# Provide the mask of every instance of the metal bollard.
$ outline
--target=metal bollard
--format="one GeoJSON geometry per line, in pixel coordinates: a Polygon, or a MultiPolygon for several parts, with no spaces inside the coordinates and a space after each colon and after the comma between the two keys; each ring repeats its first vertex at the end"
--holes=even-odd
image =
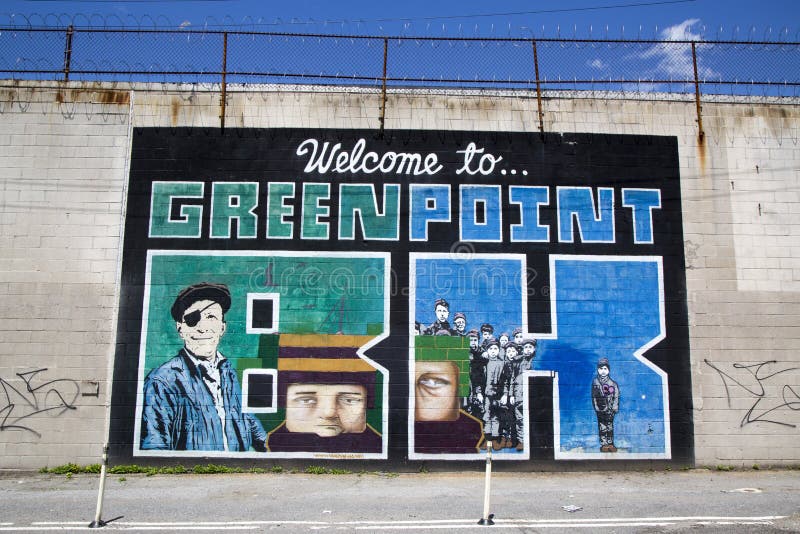
{"type": "Polygon", "coordinates": [[[106,522],[102,521],[101,517],[104,494],[105,483],[108,458],[108,444],[105,444],[103,448],[103,452],[100,477],[100,482],[97,503],[95,516],[94,520],[87,526],[90,528],[100,528],[106,526],[106,522]]]}
{"type": "Polygon", "coordinates": [[[492,444],[491,440],[486,440],[486,459],[485,482],[484,505],[482,518],[478,522],[479,525],[495,525],[493,520],[494,514],[489,514],[490,504],[491,482],[492,450],[492,444]]]}

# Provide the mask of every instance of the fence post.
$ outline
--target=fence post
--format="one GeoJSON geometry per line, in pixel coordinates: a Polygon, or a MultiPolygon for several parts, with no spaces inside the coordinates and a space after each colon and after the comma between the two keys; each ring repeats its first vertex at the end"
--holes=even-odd
{"type": "Polygon", "coordinates": [[[539,72],[537,44],[534,38],[532,42],[535,71],[536,86],[537,100],[538,118],[540,134],[543,138],[544,134],[542,104],[539,72]]]}
{"type": "Polygon", "coordinates": [[[64,58],[64,67],[63,71],[64,75],[64,80],[65,82],[69,81],[69,74],[71,65],[72,45],[74,29],[72,25],[69,25],[66,32],[66,38],[64,58]]]}
{"type": "Polygon", "coordinates": [[[223,52],[222,61],[221,84],[221,90],[220,113],[219,117],[220,119],[220,127],[223,131],[225,127],[226,103],[226,85],[227,63],[227,54],[228,32],[223,32],[223,52]]]}
{"type": "Polygon", "coordinates": [[[701,110],[700,91],[698,72],[697,62],[696,45],[695,41],[691,41],[691,45],[694,74],[695,93],[696,101],[696,108],[697,120],[699,131],[699,138],[702,142],[704,138],[704,133],[701,110]]]}
{"type": "Polygon", "coordinates": [[[384,38],[384,54],[383,63],[382,86],[382,93],[380,117],[379,119],[380,125],[380,130],[379,134],[382,138],[384,131],[385,123],[386,101],[387,79],[388,44],[388,38],[384,38]]]}

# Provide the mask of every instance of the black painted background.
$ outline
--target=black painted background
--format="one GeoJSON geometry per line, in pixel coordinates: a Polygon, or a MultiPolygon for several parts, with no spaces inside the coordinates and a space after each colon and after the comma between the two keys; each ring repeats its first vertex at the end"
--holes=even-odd
{"type": "MultiPolygon", "coordinates": [[[[693,463],[692,401],[677,139],[673,137],[584,134],[535,134],[500,132],[388,131],[379,139],[374,130],[263,129],[178,129],[138,128],[134,130],[125,226],[121,295],[112,402],[111,455],[118,463],[131,459],[133,438],[146,251],[150,249],[377,251],[391,251],[391,264],[397,275],[392,288],[390,336],[368,354],[390,371],[389,463],[407,463],[408,341],[408,252],[449,252],[458,242],[458,183],[503,184],[503,202],[509,201],[506,185],[551,185],[550,206],[542,207],[540,223],[550,225],[551,243],[472,243],[475,253],[526,253],[528,265],[537,275],[528,282],[534,293],[529,297],[529,332],[550,332],[549,271],[548,254],[663,255],[667,338],[646,354],[650,360],[668,373],[673,462],[693,463]],[[215,181],[260,181],[258,239],[148,239],[151,181],[160,181],[205,181],[203,236],[208,236],[211,184],[215,181]],[[445,168],[435,176],[304,174],[307,158],[294,155],[298,144],[311,137],[349,148],[362,136],[367,142],[367,150],[428,153],[435,151],[445,168]],[[400,241],[365,241],[358,232],[355,240],[337,241],[338,186],[341,181],[375,183],[381,206],[382,183],[402,183],[400,241]],[[270,240],[265,239],[267,181],[296,182],[294,235],[299,237],[303,180],[331,183],[331,237],[328,241],[270,240]],[[555,186],[613,187],[615,191],[616,244],[557,243],[555,186]],[[408,242],[408,183],[451,183],[452,223],[430,224],[428,242],[408,242]],[[653,211],[654,245],[633,245],[631,210],[621,206],[621,188],[656,188],[662,191],[662,207],[653,211]],[[455,176],[464,156],[455,153],[471,142],[504,159],[490,176],[455,176]],[[500,175],[501,168],[527,169],[529,175],[500,175]]],[[[538,378],[537,387],[531,387],[533,444],[531,465],[553,460],[551,393],[538,378]]],[[[508,241],[509,225],[520,221],[516,206],[503,214],[503,236],[508,241]]],[[[525,470],[524,463],[511,462],[510,468],[525,470]]]]}

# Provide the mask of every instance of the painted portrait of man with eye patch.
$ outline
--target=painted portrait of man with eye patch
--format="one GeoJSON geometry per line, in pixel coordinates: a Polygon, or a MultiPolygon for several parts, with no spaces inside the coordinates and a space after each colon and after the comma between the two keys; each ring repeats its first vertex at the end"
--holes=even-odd
{"type": "Polygon", "coordinates": [[[228,360],[217,348],[227,328],[225,315],[231,306],[231,293],[226,285],[203,282],[186,287],[179,292],[170,310],[178,335],[184,343],[178,354],[149,373],[144,382],[140,448],[146,450],[266,451],[266,433],[260,422],[252,415],[242,412],[241,391],[236,371],[228,360]]]}

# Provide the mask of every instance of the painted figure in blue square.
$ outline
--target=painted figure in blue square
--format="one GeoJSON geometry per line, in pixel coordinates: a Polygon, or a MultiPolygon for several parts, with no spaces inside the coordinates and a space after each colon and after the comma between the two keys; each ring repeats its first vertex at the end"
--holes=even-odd
{"type": "Polygon", "coordinates": [[[597,417],[601,452],[618,452],[614,443],[614,417],[619,411],[620,392],[618,384],[611,378],[609,360],[601,357],[597,364],[597,372],[592,381],[591,392],[593,407],[597,417]]]}

